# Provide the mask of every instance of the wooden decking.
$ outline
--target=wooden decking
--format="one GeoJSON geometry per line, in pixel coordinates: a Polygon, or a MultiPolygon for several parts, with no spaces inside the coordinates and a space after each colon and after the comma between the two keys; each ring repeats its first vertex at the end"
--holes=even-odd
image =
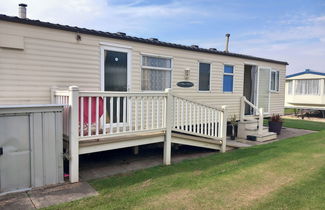
{"type": "MultiPolygon", "coordinates": [[[[85,154],[89,153],[109,150],[128,147],[156,143],[164,142],[165,138],[165,134],[164,130],[159,132],[154,132],[136,133],[128,134],[121,136],[114,136],[103,138],[88,140],[80,141],[79,145],[80,149],[79,150],[79,154],[85,154]]],[[[222,140],[215,139],[184,134],[173,132],[171,141],[174,143],[186,145],[202,147],[212,149],[220,150],[220,145],[222,144],[222,140]]]]}
{"type": "Polygon", "coordinates": [[[164,149],[163,162],[166,166],[171,164],[171,144],[175,143],[219,150],[224,153],[226,149],[226,138],[227,114],[226,107],[214,107],[177,96],[173,94],[169,88],[162,92],[117,92],[95,91],[79,91],[79,87],[72,86],[66,91],[52,91],[52,96],[53,102],[64,104],[64,133],[69,143],[67,149],[69,153],[70,169],[70,182],[76,182],[79,180],[78,175],[78,167],[79,155],[103,151],[155,143],[164,143],[164,149]]]}

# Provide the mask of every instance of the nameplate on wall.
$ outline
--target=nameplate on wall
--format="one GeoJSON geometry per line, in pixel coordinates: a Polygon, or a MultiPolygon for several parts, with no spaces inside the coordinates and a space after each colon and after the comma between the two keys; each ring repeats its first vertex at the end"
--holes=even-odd
{"type": "Polygon", "coordinates": [[[195,85],[191,82],[187,81],[181,81],[177,83],[177,86],[185,88],[193,87],[195,85]]]}

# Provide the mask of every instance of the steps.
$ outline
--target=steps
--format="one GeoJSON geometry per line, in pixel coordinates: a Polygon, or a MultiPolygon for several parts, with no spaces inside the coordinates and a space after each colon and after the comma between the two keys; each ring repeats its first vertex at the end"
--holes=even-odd
{"type": "Polygon", "coordinates": [[[259,141],[261,142],[276,139],[278,134],[271,132],[268,131],[268,127],[263,126],[263,128],[261,132],[259,134],[258,124],[258,120],[254,119],[256,118],[252,118],[246,121],[238,122],[238,138],[250,140],[255,141],[259,141]]]}

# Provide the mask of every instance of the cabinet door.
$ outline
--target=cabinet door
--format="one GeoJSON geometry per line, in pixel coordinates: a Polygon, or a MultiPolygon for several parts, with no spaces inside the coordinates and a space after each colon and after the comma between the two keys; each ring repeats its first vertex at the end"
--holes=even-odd
{"type": "Polygon", "coordinates": [[[12,191],[20,189],[29,188],[31,185],[31,167],[30,148],[30,144],[29,115],[21,115],[19,116],[0,116],[0,147],[2,151],[0,157],[0,192],[5,192],[12,191]]]}

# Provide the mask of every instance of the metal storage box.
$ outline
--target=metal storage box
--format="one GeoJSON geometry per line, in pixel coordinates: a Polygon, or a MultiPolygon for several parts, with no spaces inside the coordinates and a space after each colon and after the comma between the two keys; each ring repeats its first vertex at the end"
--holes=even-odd
{"type": "Polygon", "coordinates": [[[59,183],[63,183],[63,154],[62,115],[63,107],[60,105],[30,105],[26,106],[0,106],[0,193],[25,189],[59,183]]]}

